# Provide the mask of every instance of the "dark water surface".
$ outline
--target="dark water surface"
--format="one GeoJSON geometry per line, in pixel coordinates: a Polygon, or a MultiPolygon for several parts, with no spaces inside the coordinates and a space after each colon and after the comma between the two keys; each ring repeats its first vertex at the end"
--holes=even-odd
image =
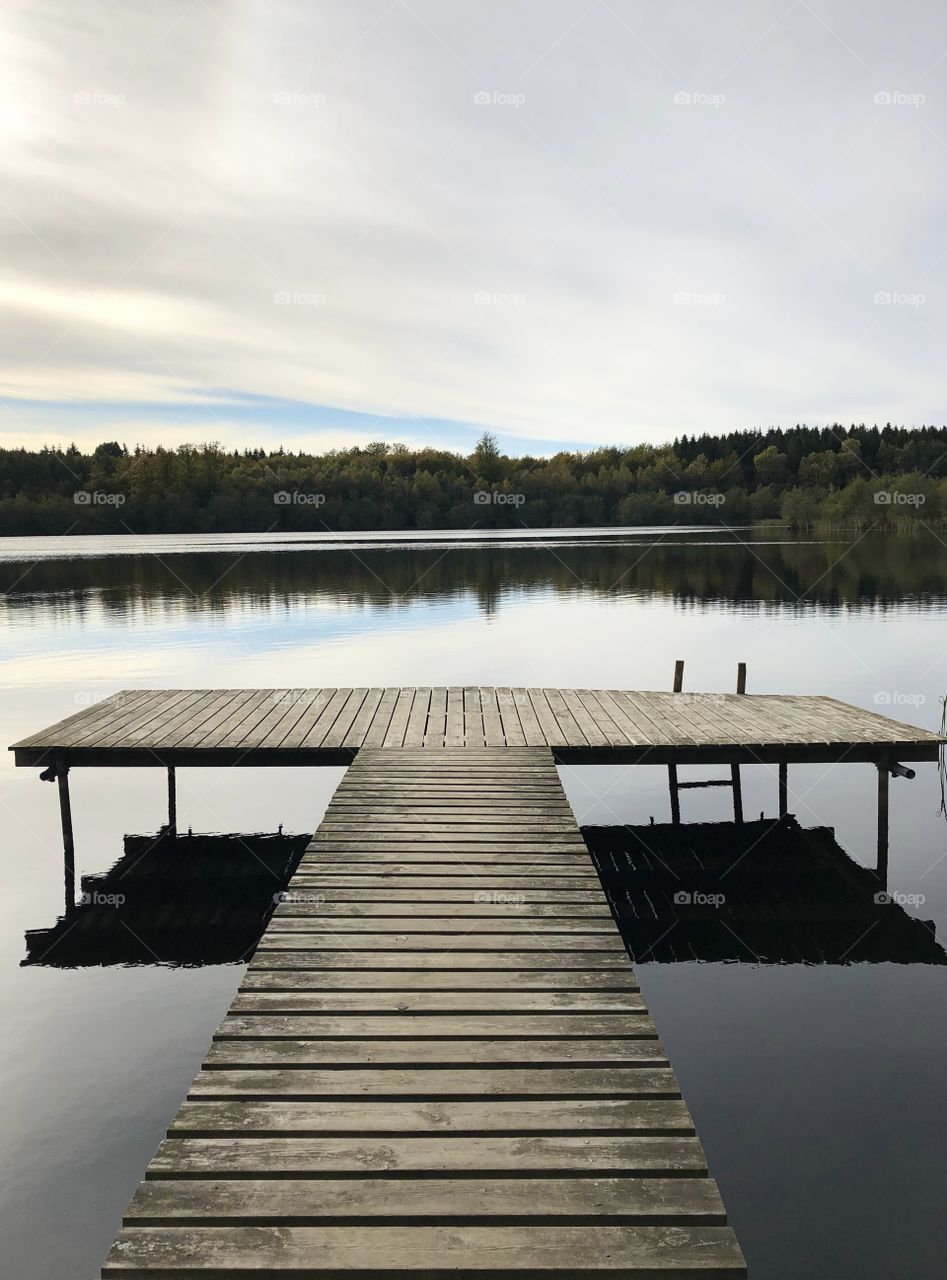
{"type": "MultiPolygon", "coordinates": [[[[947,550],[936,536],[795,540],[786,535],[662,530],[558,537],[369,539],[208,537],[0,540],[3,677],[0,734],[3,746],[121,687],[494,684],[668,688],[675,658],[686,659],[686,688],[732,690],[737,660],[748,661],[750,692],[825,693],[935,729],[946,682],[947,550]]],[[[845,963],[864,951],[859,920],[842,912],[828,964],[759,963],[759,937],[740,963],[642,963],[640,979],[682,1084],[755,1280],[940,1277],[947,1269],[947,966],[918,962],[845,963]]],[[[0,1049],[0,1253],[5,1274],[26,1280],[95,1276],[129,1196],[180,1102],[239,983],[240,965],[56,968],[54,953],[41,965],[22,969],[25,930],[51,926],[62,908],[62,866],[55,790],[5,756],[0,778],[3,866],[0,1049]]],[[[179,824],[203,831],[307,831],[317,825],[340,770],[179,770],[179,824]]],[[[920,765],[914,782],[892,782],[891,890],[907,896],[907,911],[947,936],[947,827],[940,816],[937,766],[920,765]]],[[[165,815],[162,770],[93,770],[72,773],[79,872],[104,871],[121,856],[124,833],[154,831],[165,815]]],[[[792,767],[790,807],[803,827],[829,827],[853,859],[870,866],[874,849],[874,769],[865,765],[792,767]]],[[[564,768],[570,800],[581,823],[611,826],[669,819],[665,771],[659,768],[564,768]]],[[[746,815],[775,812],[776,776],[759,766],[743,770],[746,815]]],[[[684,820],[726,819],[729,793],[721,789],[683,793],[684,820]]]]}

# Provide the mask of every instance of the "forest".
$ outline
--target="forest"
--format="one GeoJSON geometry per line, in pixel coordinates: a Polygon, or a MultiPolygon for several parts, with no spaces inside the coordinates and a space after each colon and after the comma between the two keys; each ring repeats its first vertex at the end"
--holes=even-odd
{"type": "Polygon", "coordinates": [[[833,426],[681,436],[670,444],[563,451],[547,457],[506,456],[487,432],[470,454],[381,442],[318,454],[226,449],[217,444],[183,445],[174,449],[133,447],[111,440],[86,453],[76,448],[0,449],[0,535],[115,533],[401,530],[715,524],[734,526],[776,521],[791,528],[887,529],[943,526],[947,520],[947,427],[833,426]]]}

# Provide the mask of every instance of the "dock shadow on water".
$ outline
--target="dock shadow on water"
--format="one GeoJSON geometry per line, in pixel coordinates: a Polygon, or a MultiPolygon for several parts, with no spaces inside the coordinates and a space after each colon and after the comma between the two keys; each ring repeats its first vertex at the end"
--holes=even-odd
{"type": "Polygon", "coordinates": [[[763,964],[854,964],[858,962],[947,965],[947,954],[934,937],[934,925],[909,914],[917,905],[907,896],[883,892],[874,872],[855,863],[838,844],[831,828],[802,829],[792,816],[779,821],[635,826],[587,826],[582,829],[630,953],[637,963],[694,961],[763,964]]]}
{"type": "Polygon", "coordinates": [[[298,865],[310,836],[281,834],[125,835],[123,856],[108,871],[82,876],[76,901],[52,926],[26,931],[26,955],[22,965],[64,968],[117,965],[145,965],[196,966],[245,962],[256,945],[277,902],[298,865]]]}

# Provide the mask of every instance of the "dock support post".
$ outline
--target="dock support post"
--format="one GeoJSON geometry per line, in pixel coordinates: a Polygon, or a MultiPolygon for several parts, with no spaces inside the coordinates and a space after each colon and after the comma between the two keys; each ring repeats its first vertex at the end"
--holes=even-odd
{"type": "Polygon", "coordinates": [[[167,828],[169,836],[176,837],[177,833],[176,779],[175,768],[170,765],[167,770],[168,792],[168,821],[167,828]]]}
{"type": "Polygon", "coordinates": [[[783,761],[779,763],[778,772],[778,807],[779,817],[782,818],[786,816],[788,811],[788,767],[787,762],[783,761]]]}
{"type": "Polygon", "coordinates": [[[68,778],[69,768],[59,759],[55,766],[60,806],[63,846],[65,906],[67,913],[75,907],[75,874],[74,841],[68,778]]]}
{"type": "MultiPolygon", "coordinates": [[[[734,821],[738,824],[743,824],[742,782],[739,764],[731,764],[731,777],[733,792],[734,821]]],[[[746,675],[747,667],[745,662],[739,662],[737,670],[737,686],[736,691],[738,695],[745,695],[746,689],[746,675]]]]}
{"type": "Polygon", "coordinates": [[[887,890],[889,841],[889,763],[885,757],[877,762],[878,780],[877,813],[877,858],[876,873],[883,889],[887,890]]]}
{"type": "MultiPolygon", "coordinates": [[[[672,825],[680,825],[680,803],[677,768],[676,764],[669,764],[668,769],[668,775],[670,796],[672,825]]],[[[674,693],[682,693],[684,672],[684,660],[676,660],[675,665],[673,688],[674,693]]]]}
{"type": "Polygon", "coordinates": [[[731,765],[731,780],[733,792],[733,800],[734,822],[737,824],[742,824],[744,820],[742,797],[742,783],[740,769],[740,765],[735,763],[731,765]]]}

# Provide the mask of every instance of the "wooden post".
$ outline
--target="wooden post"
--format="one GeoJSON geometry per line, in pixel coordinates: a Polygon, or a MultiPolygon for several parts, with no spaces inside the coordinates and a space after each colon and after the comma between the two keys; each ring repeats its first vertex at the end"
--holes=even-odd
{"type": "MultiPolygon", "coordinates": [[[[731,764],[731,778],[733,790],[733,799],[734,821],[738,824],[743,824],[742,783],[739,764],[731,764]]],[[[746,662],[739,662],[737,670],[737,686],[736,691],[738,695],[744,695],[746,691],[746,662]]]]}
{"type": "Polygon", "coordinates": [[[742,824],[744,820],[742,797],[742,783],[739,764],[731,764],[731,779],[733,791],[733,799],[734,821],[738,824],[742,824]]]}
{"type": "Polygon", "coordinates": [[[783,761],[779,763],[778,782],[778,809],[780,818],[785,817],[788,811],[788,767],[787,762],[783,761]]]}
{"type": "Polygon", "coordinates": [[[889,839],[889,771],[887,758],[883,758],[877,763],[878,777],[877,818],[877,860],[876,873],[883,889],[887,890],[889,839]]]}
{"type": "Polygon", "coordinates": [[[176,781],[175,768],[170,765],[167,770],[168,792],[168,821],[167,828],[170,836],[176,837],[177,833],[176,781]]]}
{"type": "MultiPolygon", "coordinates": [[[[668,773],[672,824],[680,825],[680,805],[677,766],[671,763],[668,767],[668,773]]],[[[676,660],[672,692],[677,693],[683,692],[684,660],[676,660]]]]}
{"type": "Polygon", "coordinates": [[[74,841],[68,778],[68,766],[57,760],[56,770],[60,807],[63,844],[65,905],[67,913],[75,907],[75,874],[74,841]]]}

